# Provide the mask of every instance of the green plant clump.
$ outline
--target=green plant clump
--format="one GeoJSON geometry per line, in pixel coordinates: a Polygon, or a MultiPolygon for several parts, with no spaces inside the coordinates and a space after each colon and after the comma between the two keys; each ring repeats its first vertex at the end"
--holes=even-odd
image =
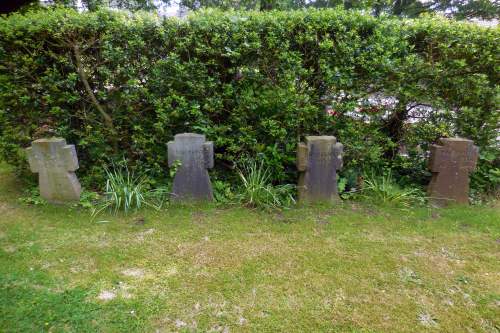
{"type": "Polygon", "coordinates": [[[362,199],[373,203],[385,205],[392,205],[406,207],[421,205],[425,202],[426,198],[420,189],[408,187],[402,187],[396,183],[391,172],[390,171],[385,174],[378,176],[373,173],[365,175],[363,178],[363,185],[359,195],[362,199]]]}
{"type": "Polygon", "coordinates": [[[102,10],[81,13],[70,9],[42,10],[0,17],[0,157],[16,167],[18,174],[29,175],[24,150],[35,138],[57,135],[76,145],[80,164],[78,174],[86,188],[101,190],[107,176],[104,169],[123,156],[138,173],[148,171],[149,183],[162,184],[168,179],[166,142],[179,132],[199,132],[215,143],[216,161],[212,179],[236,185],[239,179],[233,167],[247,157],[262,156],[273,184],[296,183],[295,160],[297,142],[308,135],[335,135],[345,146],[344,169],[340,176],[350,181],[344,185],[347,191],[357,184],[350,183],[369,169],[391,169],[395,180],[414,186],[426,184],[430,176],[424,163],[429,144],[444,136],[461,136],[473,139],[483,153],[471,184],[476,192],[494,191],[499,185],[498,109],[499,91],[498,59],[500,30],[433,17],[406,20],[366,15],[360,12],[329,9],[282,12],[238,12],[200,11],[183,20],[160,18],[152,14],[102,10]],[[407,150],[404,158],[397,153],[401,146],[407,150]]]}
{"type": "Polygon", "coordinates": [[[238,173],[242,183],[241,190],[239,197],[240,202],[250,207],[264,208],[269,209],[283,208],[295,203],[293,195],[294,186],[290,184],[272,186],[272,174],[269,168],[265,166],[263,162],[250,161],[245,164],[243,168],[238,171],[238,173]]]}
{"type": "Polygon", "coordinates": [[[139,210],[144,206],[158,210],[167,199],[168,192],[162,188],[150,190],[147,181],[146,175],[137,175],[126,166],[113,166],[113,169],[105,169],[107,177],[104,194],[102,198],[92,209],[92,215],[95,216],[106,210],[108,210],[115,214],[121,211],[127,214],[130,212],[139,210]]]}

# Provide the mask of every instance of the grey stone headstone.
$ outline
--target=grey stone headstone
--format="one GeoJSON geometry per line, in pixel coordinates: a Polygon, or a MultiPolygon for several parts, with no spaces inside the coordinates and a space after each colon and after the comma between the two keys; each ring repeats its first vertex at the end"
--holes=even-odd
{"type": "Polygon", "coordinates": [[[214,164],[213,142],[206,142],[204,135],[190,133],[176,134],[174,140],[168,143],[168,161],[169,167],[172,167],[177,159],[181,163],[175,175],[173,185],[173,194],[172,198],[175,200],[213,200],[213,191],[209,175],[207,169],[213,168],[214,164]]]}
{"type": "Polygon", "coordinates": [[[471,140],[460,138],[441,138],[438,145],[431,145],[430,152],[429,167],[432,173],[432,178],[428,188],[428,194],[432,203],[438,206],[444,206],[452,202],[460,204],[469,204],[469,174],[475,169],[479,154],[479,148],[475,146],[471,140]]]}
{"type": "Polygon", "coordinates": [[[343,145],[337,142],[335,136],[307,136],[304,144],[299,142],[297,153],[297,167],[300,173],[298,185],[299,202],[332,202],[338,200],[337,177],[337,170],[342,169],[342,163],[343,145]]]}
{"type": "Polygon", "coordinates": [[[79,166],[76,151],[74,145],[67,145],[65,139],[59,138],[50,138],[35,140],[30,147],[26,149],[28,159],[31,171],[39,174],[39,187],[41,196],[49,202],[54,203],[63,203],[80,200],[81,186],[75,173],[79,166]]]}

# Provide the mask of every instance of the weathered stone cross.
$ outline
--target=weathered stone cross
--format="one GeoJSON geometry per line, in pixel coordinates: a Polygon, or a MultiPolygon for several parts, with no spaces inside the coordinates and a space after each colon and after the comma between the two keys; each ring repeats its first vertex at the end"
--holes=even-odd
{"type": "Polygon", "coordinates": [[[180,161],[180,166],[176,172],[173,184],[173,200],[213,200],[213,195],[212,186],[207,169],[213,168],[214,164],[213,142],[205,142],[205,136],[203,135],[190,133],[176,134],[174,140],[168,143],[168,161],[169,167],[175,166],[175,161],[180,161]]]}
{"type": "Polygon", "coordinates": [[[78,161],[74,145],[67,145],[65,140],[60,138],[53,138],[49,139],[40,139],[33,142],[31,147],[26,149],[28,159],[31,171],[39,174],[39,187],[41,196],[48,201],[52,203],[63,203],[71,201],[78,201],[80,197],[81,187],[75,172],[78,168],[78,161]]]}
{"type": "Polygon", "coordinates": [[[337,170],[341,169],[343,164],[342,157],[343,149],[343,145],[337,142],[335,136],[307,136],[304,144],[299,142],[297,153],[297,167],[300,172],[298,184],[298,189],[299,201],[305,201],[309,202],[320,201],[328,201],[330,202],[338,200],[337,177],[337,170]]]}
{"type": "Polygon", "coordinates": [[[478,157],[478,147],[473,144],[473,141],[461,138],[441,138],[438,145],[431,145],[430,152],[429,167],[432,173],[432,178],[428,188],[428,193],[432,202],[438,205],[445,205],[452,201],[462,204],[468,204],[469,200],[468,196],[469,188],[469,173],[475,169],[478,157]]]}

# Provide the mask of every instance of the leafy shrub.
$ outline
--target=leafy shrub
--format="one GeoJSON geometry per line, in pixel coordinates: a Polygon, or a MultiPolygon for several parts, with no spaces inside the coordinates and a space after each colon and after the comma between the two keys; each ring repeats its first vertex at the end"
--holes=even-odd
{"type": "Polygon", "coordinates": [[[273,186],[271,183],[272,179],[271,178],[272,175],[269,168],[264,165],[262,160],[259,164],[255,161],[251,161],[246,163],[244,167],[238,171],[238,173],[242,183],[242,190],[239,196],[241,202],[250,207],[267,208],[279,208],[286,207],[295,202],[292,194],[295,187],[289,184],[285,185],[279,185],[273,186]]]}
{"type": "Polygon", "coordinates": [[[495,194],[500,193],[500,155],[497,150],[486,150],[480,151],[480,153],[477,170],[472,175],[471,183],[473,188],[480,193],[495,194]]]}
{"type": "MultiPolygon", "coordinates": [[[[354,180],[367,168],[390,168],[409,181],[423,184],[429,180],[422,157],[430,144],[441,136],[459,135],[473,139],[482,151],[491,150],[498,156],[498,148],[495,144],[500,114],[497,110],[499,93],[497,61],[500,48],[498,28],[488,28],[431,17],[413,20],[377,18],[354,11],[318,10],[283,12],[200,12],[185,20],[161,19],[152,15],[102,10],[85,14],[64,8],[0,17],[0,156],[14,166],[20,174],[29,174],[23,148],[39,137],[57,135],[76,145],[80,163],[79,176],[88,189],[104,182],[103,156],[112,161],[124,155],[136,171],[148,171],[152,182],[161,183],[168,177],[166,143],[177,133],[190,131],[204,134],[215,143],[217,161],[214,173],[220,180],[235,183],[234,163],[241,163],[243,156],[262,156],[274,182],[284,184],[296,181],[295,156],[297,141],[308,135],[335,135],[345,146],[344,173],[354,180]],[[396,158],[398,148],[405,144],[411,158],[400,164],[396,158]]],[[[495,160],[482,159],[472,185],[481,190],[492,180],[498,185],[498,177],[491,177],[495,160]]]]}

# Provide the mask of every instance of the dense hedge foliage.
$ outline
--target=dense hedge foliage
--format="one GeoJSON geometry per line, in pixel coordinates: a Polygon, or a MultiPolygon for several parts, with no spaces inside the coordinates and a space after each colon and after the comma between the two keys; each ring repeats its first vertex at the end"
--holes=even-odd
{"type": "Polygon", "coordinates": [[[401,181],[426,183],[425,154],[428,145],[439,137],[458,135],[473,139],[481,148],[481,164],[472,184],[479,190],[493,189],[499,181],[497,134],[498,125],[500,30],[433,18],[402,21],[337,10],[317,10],[286,12],[201,12],[185,20],[158,18],[149,14],[102,11],[81,14],[66,8],[0,18],[0,156],[17,167],[21,174],[27,167],[23,150],[33,139],[54,134],[76,144],[81,166],[79,174],[87,185],[98,187],[103,175],[103,164],[125,157],[134,168],[148,171],[153,180],[161,182],[168,173],[166,143],[177,133],[189,131],[205,134],[216,146],[216,177],[230,178],[236,174],[233,170],[234,163],[248,157],[261,156],[273,170],[275,182],[295,182],[295,151],[298,140],[309,134],[335,135],[346,147],[344,178],[352,182],[363,169],[391,167],[401,181]],[[396,153],[401,145],[405,145],[408,156],[396,153]]]}

